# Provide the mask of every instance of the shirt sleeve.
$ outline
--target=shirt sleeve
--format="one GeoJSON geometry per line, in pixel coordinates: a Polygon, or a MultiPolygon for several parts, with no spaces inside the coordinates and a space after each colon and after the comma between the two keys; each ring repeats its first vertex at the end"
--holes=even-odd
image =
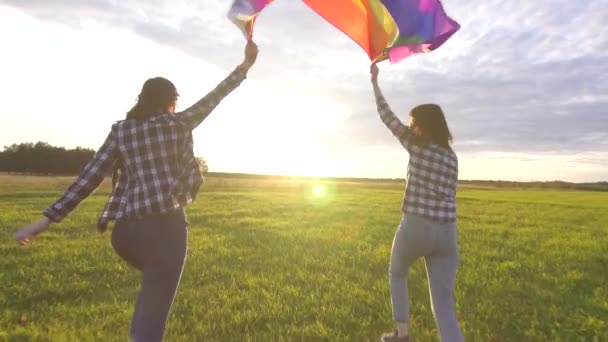
{"type": "Polygon", "coordinates": [[[410,132],[409,127],[403,124],[397,117],[391,109],[383,95],[378,91],[375,93],[377,108],[378,112],[382,121],[389,129],[392,133],[399,141],[405,149],[406,148],[409,152],[409,144],[408,139],[410,132]]]}
{"type": "Polygon", "coordinates": [[[246,78],[246,71],[239,67],[237,67],[230,75],[217,85],[215,89],[209,93],[193,105],[182,112],[176,114],[177,120],[183,123],[192,130],[198,126],[217,106],[223,99],[240,85],[246,78]]]}
{"type": "Polygon", "coordinates": [[[115,125],[101,147],[96,153],[93,158],[83,169],[75,182],[72,183],[61,197],[53,204],[42,213],[53,222],[59,222],[62,220],[99,186],[107,173],[114,163],[117,155],[117,145],[116,132],[115,125]]]}

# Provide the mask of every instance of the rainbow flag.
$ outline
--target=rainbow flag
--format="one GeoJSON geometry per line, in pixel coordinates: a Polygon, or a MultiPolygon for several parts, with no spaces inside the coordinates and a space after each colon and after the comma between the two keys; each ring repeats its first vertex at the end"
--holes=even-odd
{"type": "Polygon", "coordinates": [[[230,8],[227,16],[243,33],[247,39],[252,38],[253,32],[253,28],[256,16],[269,4],[274,0],[235,0],[230,8]]]}
{"type": "MultiPolygon", "coordinates": [[[[446,14],[440,0],[302,0],[314,11],[357,43],[367,54],[372,62],[380,61],[388,58],[391,62],[395,63],[413,54],[429,52],[438,48],[454,34],[461,26],[446,14]]],[[[253,24],[258,13],[273,0],[235,0],[227,16],[243,31],[248,39],[252,36],[253,24]]]]}

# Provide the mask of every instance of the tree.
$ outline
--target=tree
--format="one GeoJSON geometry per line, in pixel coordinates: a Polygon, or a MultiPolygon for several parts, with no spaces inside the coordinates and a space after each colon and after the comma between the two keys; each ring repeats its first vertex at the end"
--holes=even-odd
{"type": "Polygon", "coordinates": [[[202,174],[207,174],[209,170],[208,165],[205,159],[201,157],[196,157],[197,162],[199,166],[200,170],[202,174]]]}

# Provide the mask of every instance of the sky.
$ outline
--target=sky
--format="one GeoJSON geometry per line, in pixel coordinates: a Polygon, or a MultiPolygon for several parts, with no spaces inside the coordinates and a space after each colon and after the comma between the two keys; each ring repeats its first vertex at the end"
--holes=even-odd
{"type": "MultiPolygon", "coordinates": [[[[447,13],[462,25],[462,29],[436,51],[411,57],[396,64],[381,63],[380,84],[394,112],[407,123],[409,110],[419,103],[434,102],[442,106],[453,134],[460,165],[460,179],[599,181],[608,181],[608,25],[608,0],[541,0],[533,1],[471,0],[443,0],[447,13]]],[[[180,94],[179,109],[184,109],[206,94],[242,61],[245,41],[241,33],[226,17],[229,0],[87,0],[0,0],[0,40],[2,44],[0,70],[0,147],[15,143],[44,141],[56,146],[99,148],[114,121],[122,120],[148,77],[162,76],[174,81],[180,94]]],[[[258,60],[244,83],[226,98],[194,133],[196,155],[206,158],[211,171],[316,176],[405,178],[408,155],[381,122],[377,114],[369,78],[369,59],[362,49],[298,0],[277,0],[262,12],[256,23],[254,37],[260,48],[258,60]]]]}

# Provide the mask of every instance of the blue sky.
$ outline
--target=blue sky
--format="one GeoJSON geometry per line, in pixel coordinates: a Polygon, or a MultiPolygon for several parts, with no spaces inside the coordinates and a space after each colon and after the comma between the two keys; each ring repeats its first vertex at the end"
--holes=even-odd
{"type": "MultiPolygon", "coordinates": [[[[436,102],[444,107],[460,159],[460,179],[554,180],[583,181],[608,180],[608,26],[608,5],[605,0],[568,1],[544,0],[525,2],[444,0],[447,13],[462,25],[462,29],[439,50],[407,59],[395,65],[381,64],[381,85],[395,112],[406,122],[409,109],[420,102],[436,102]]],[[[0,0],[0,35],[3,41],[0,91],[1,145],[29,141],[45,141],[57,146],[98,148],[112,123],[123,118],[146,78],[161,75],[173,80],[182,95],[179,105],[183,109],[206,93],[242,60],[243,35],[225,17],[230,1],[198,1],[0,0]]],[[[367,177],[404,177],[408,155],[378,120],[369,81],[367,56],[359,47],[297,0],[277,0],[262,13],[256,25],[255,37],[260,47],[260,56],[246,83],[222,103],[195,133],[195,152],[207,159],[212,171],[367,177]]]]}

